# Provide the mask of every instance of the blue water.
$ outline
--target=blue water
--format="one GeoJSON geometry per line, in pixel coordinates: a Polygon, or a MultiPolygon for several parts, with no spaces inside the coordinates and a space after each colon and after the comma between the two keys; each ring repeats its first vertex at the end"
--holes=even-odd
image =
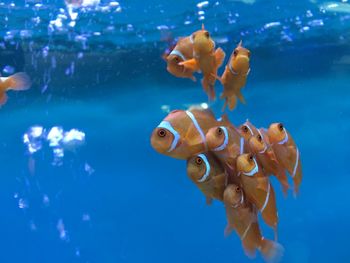
{"type": "MultiPolygon", "coordinates": [[[[204,18],[200,18],[196,1],[129,1],[111,4],[103,0],[98,6],[76,9],[78,19],[70,19],[63,1],[0,2],[0,70],[6,75],[5,67],[10,66],[15,71],[27,71],[34,82],[29,92],[10,93],[8,102],[0,111],[0,185],[1,263],[23,262],[32,263],[84,262],[89,263],[141,262],[253,262],[245,256],[238,237],[234,234],[227,238],[223,234],[226,223],[224,208],[218,201],[207,207],[203,196],[186,176],[186,163],[156,153],[150,146],[150,133],[167,114],[167,110],[184,109],[194,104],[206,103],[207,99],[199,84],[175,78],[167,73],[161,55],[167,44],[161,39],[166,35],[182,36],[196,30],[203,21],[218,43],[229,53],[241,38],[252,53],[251,72],[244,93],[247,103],[228,114],[236,126],[248,119],[257,126],[267,127],[272,122],[282,121],[291,133],[300,148],[304,175],[299,197],[284,198],[277,183],[273,181],[276,190],[279,215],[279,240],[286,250],[282,261],[287,263],[330,262],[348,262],[350,257],[347,238],[350,233],[350,221],[348,190],[349,182],[347,136],[350,132],[350,37],[349,32],[350,6],[347,2],[297,1],[212,1],[200,10],[205,12],[204,18]],[[46,144],[31,156],[23,140],[24,133],[35,124],[49,130],[54,126],[61,126],[67,131],[74,128],[86,133],[85,144],[65,153],[59,163],[54,163],[53,149],[46,144]],[[69,17],[56,23],[60,13],[69,17]]],[[[221,113],[222,101],[209,104],[218,117],[221,113]]],[[[262,225],[265,236],[272,238],[272,230],[262,225]]],[[[263,262],[259,255],[255,262],[263,262]]]]}

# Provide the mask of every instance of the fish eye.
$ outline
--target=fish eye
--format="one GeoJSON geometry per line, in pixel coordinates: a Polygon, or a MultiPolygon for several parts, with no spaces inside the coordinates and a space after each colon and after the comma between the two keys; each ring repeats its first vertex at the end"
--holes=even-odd
{"type": "Polygon", "coordinates": [[[259,133],[257,136],[258,141],[261,142],[262,142],[262,137],[259,133]]]}
{"type": "Polygon", "coordinates": [[[203,34],[207,37],[205,38],[209,38],[210,36],[209,32],[207,31],[203,34]]]}
{"type": "Polygon", "coordinates": [[[237,186],[235,189],[236,192],[239,193],[241,189],[239,189],[241,188],[237,186]]]}
{"type": "Polygon", "coordinates": [[[161,137],[165,137],[167,132],[166,131],[165,129],[159,129],[158,132],[158,136],[161,137]]]}
{"type": "Polygon", "coordinates": [[[237,56],[238,54],[238,49],[235,49],[234,52],[234,56],[237,56]]]}
{"type": "Polygon", "coordinates": [[[254,159],[253,155],[251,153],[248,158],[249,158],[249,161],[253,161],[254,159]]]}
{"type": "Polygon", "coordinates": [[[242,126],[242,131],[246,133],[249,131],[248,127],[245,125],[242,126]]]}
{"type": "Polygon", "coordinates": [[[278,129],[281,131],[283,131],[284,127],[282,123],[279,123],[278,125],[278,129]]]}
{"type": "Polygon", "coordinates": [[[175,62],[179,63],[177,62],[181,62],[180,61],[179,57],[175,57],[174,61],[175,59],[175,62]]]}
{"type": "Polygon", "coordinates": [[[223,131],[221,127],[218,127],[217,130],[217,135],[221,136],[223,133],[223,131]]]}
{"type": "Polygon", "coordinates": [[[197,165],[201,165],[203,162],[202,158],[198,157],[196,157],[195,162],[197,165]]]}

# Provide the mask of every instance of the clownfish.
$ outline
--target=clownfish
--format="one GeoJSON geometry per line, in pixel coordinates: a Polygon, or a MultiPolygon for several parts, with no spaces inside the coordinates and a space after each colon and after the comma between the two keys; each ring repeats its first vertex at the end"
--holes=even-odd
{"type": "Polygon", "coordinates": [[[263,129],[259,129],[257,134],[251,137],[249,141],[250,148],[257,158],[259,162],[262,166],[265,174],[268,175],[274,175],[279,181],[281,183],[284,194],[286,195],[289,188],[290,188],[285,170],[283,166],[277,161],[275,154],[269,142],[268,137],[263,129]]]}
{"type": "Polygon", "coordinates": [[[265,223],[273,228],[275,233],[275,240],[277,240],[277,235],[278,215],[277,211],[275,195],[273,187],[270,182],[268,177],[264,174],[262,169],[252,154],[241,154],[237,159],[237,170],[240,176],[242,185],[245,193],[247,197],[257,208],[260,212],[265,223]]]}
{"type": "Polygon", "coordinates": [[[267,134],[277,159],[283,166],[288,172],[291,176],[293,180],[294,186],[294,192],[295,196],[298,192],[302,179],[302,170],[299,150],[290,134],[285,128],[282,123],[272,123],[268,129],[267,134]]]}
{"type": "Polygon", "coordinates": [[[192,59],[193,57],[193,44],[190,37],[182,37],[184,38],[179,38],[179,39],[174,48],[172,49],[170,53],[163,56],[164,59],[167,63],[167,71],[171,74],[177,77],[182,78],[189,78],[194,81],[196,81],[196,79],[193,75],[194,71],[188,68],[185,68],[185,66],[178,64],[181,62],[192,59]]]}
{"type": "Polygon", "coordinates": [[[229,109],[232,110],[236,107],[237,102],[237,98],[243,103],[245,104],[245,100],[240,90],[246,85],[246,80],[248,75],[250,71],[250,51],[242,46],[242,40],[232,53],[224,72],[220,79],[218,78],[224,87],[223,92],[220,97],[221,99],[225,99],[223,110],[225,109],[226,105],[228,105],[229,109]]]}
{"type": "Polygon", "coordinates": [[[14,90],[19,91],[28,90],[31,86],[31,81],[29,77],[26,73],[20,72],[8,77],[0,77],[0,106],[4,105],[7,101],[8,97],[6,93],[9,90],[14,90]]]}
{"type": "Polygon", "coordinates": [[[215,155],[210,153],[200,154],[191,158],[187,160],[187,172],[188,176],[193,182],[202,192],[206,196],[207,204],[211,203],[213,198],[214,199],[222,201],[223,199],[223,194],[225,189],[226,177],[225,171],[219,160],[216,159],[215,155]]]}
{"type": "Polygon", "coordinates": [[[234,229],[241,240],[244,251],[248,257],[253,258],[256,256],[256,250],[260,251],[266,262],[278,262],[284,254],[284,248],[278,243],[264,238],[261,233],[256,212],[252,204],[245,199],[244,193],[242,188],[234,184],[229,184],[224,191],[224,202],[226,210],[226,215],[228,224],[225,230],[225,235],[230,234],[234,229]]]}
{"type": "Polygon", "coordinates": [[[258,131],[256,127],[248,120],[246,120],[246,122],[240,126],[239,125],[239,129],[238,129],[241,135],[245,140],[248,144],[250,138],[256,134],[258,134],[258,131]]]}
{"type": "Polygon", "coordinates": [[[237,156],[244,152],[244,139],[233,125],[227,119],[225,114],[221,119],[222,125],[211,128],[206,134],[206,138],[208,145],[209,150],[216,154],[221,161],[226,164],[234,171],[236,166],[236,160],[237,156]]]}
{"type": "Polygon", "coordinates": [[[151,136],[151,145],[159,153],[178,159],[187,159],[197,154],[208,151],[207,143],[205,135],[210,128],[221,123],[216,120],[212,112],[208,110],[191,109],[186,111],[182,110],[177,110],[170,112],[166,118],[155,128],[151,136]]]}
{"type": "Polygon", "coordinates": [[[193,43],[194,57],[191,59],[178,63],[191,71],[201,71],[203,75],[202,84],[203,88],[209,97],[210,99],[214,100],[216,96],[214,86],[215,86],[217,71],[224,61],[225,55],[224,51],[220,48],[215,50],[215,43],[211,37],[209,32],[205,29],[203,24],[202,29],[195,32],[191,35],[191,39],[193,43]]]}

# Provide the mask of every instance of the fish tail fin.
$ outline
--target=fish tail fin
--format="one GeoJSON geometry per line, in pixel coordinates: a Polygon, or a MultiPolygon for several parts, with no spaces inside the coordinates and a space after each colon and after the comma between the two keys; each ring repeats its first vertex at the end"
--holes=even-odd
{"type": "Polygon", "coordinates": [[[239,90],[236,92],[236,96],[238,97],[242,104],[246,104],[246,101],[244,97],[241,92],[241,90],[239,90]]]}
{"type": "Polygon", "coordinates": [[[219,49],[216,49],[215,54],[215,59],[217,68],[220,68],[222,65],[224,61],[225,57],[225,53],[221,48],[217,48],[219,49]]]}
{"type": "Polygon", "coordinates": [[[4,83],[6,90],[10,90],[8,89],[14,90],[18,90],[18,91],[22,90],[26,90],[30,88],[31,86],[31,81],[29,77],[26,73],[22,72],[18,73],[6,78],[1,78],[1,79],[4,83]]]}
{"type": "Polygon", "coordinates": [[[284,252],[284,250],[283,246],[276,242],[263,238],[261,240],[261,245],[260,250],[265,261],[269,263],[276,263],[280,261],[283,256],[284,252]]]}
{"type": "Polygon", "coordinates": [[[202,84],[203,88],[209,97],[210,100],[215,100],[216,94],[215,96],[214,82],[213,84],[211,80],[210,82],[210,78],[206,76],[204,76],[204,78],[202,80],[202,84]]]}
{"type": "Polygon", "coordinates": [[[5,104],[6,104],[8,98],[6,93],[4,92],[0,92],[0,107],[4,105],[5,104]]]}
{"type": "Polygon", "coordinates": [[[237,104],[237,100],[236,96],[232,96],[228,98],[227,97],[229,109],[232,111],[236,106],[237,104]]]}

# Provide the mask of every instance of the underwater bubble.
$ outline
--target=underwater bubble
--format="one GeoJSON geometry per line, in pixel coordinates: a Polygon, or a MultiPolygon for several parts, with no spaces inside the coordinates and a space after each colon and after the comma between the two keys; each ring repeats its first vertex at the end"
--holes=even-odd
{"type": "Polygon", "coordinates": [[[49,145],[50,147],[54,147],[59,146],[61,141],[63,138],[63,131],[62,127],[52,127],[48,134],[46,139],[49,141],[49,145]]]}
{"type": "Polygon", "coordinates": [[[49,206],[50,202],[50,200],[48,196],[49,195],[44,194],[43,197],[43,202],[44,206],[47,206],[45,207],[49,206]]]}
{"type": "Polygon", "coordinates": [[[30,127],[28,131],[23,135],[23,142],[26,146],[27,145],[28,151],[31,155],[32,154],[38,151],[42,148],[42,138],[44,135],[44,131],[43,127],[39,126],[32,126],[34,127],[30,127]]]}
{"type": "Polygon", "coordinates": [[[316,19],[314,20],[313,20],[309,22],[308,21],[308,25],[314,27],[319,26],[323,26],[324,24],[324,23],[322,19],[316,19]]]}
{"type": "Polygon", "coordinates": [[[199,16],[205,15],[205,12],[203,10],[199,10],[201,11],[198,11],[198,15],[201,15],[199,16]]]}
{"type": "Polygon", "coordinates": [[[82,221],[86,221],[84,222],[89,221],[91,220],[91,219],[90,215],[86,213],[82,215],[82,221]]]}
{"type": "Polygon", "coordinates": [[[59,238],[64,241],[69,241],[69,239],[67,231],[65,230],[65,226],[62,219],[59,219],[57,223],[57,226],[56,226],[59,233],[59,238]]]}
{"type": "Polygon", "coordinates": [[[21,209],[25,209],[29,207],[28,201],[22,198],[21,197],[18,201],[18,207],[21,209]]]}
{"type": "Polygon", "coordinates": [[[166,113],[169,113],[170,111],[170,105],[162,105],[161,108],[162,111],[166,113]]]}
{"type": "Polygon", "coordinates": [[[88,163],[85,163],[84,168],[85,172],[89,173],[88,174],[88,175],[92,175],[95,171],[88,163]]]}
{"type": "Polygon", "coordinates": [[[205,16],[201,16],[197,19],[200,21],[201,21],[205,20],[205,16]]]}
{"type": "Polygon", "coordinates": [[[274,27],[280,26],[282,24],[279,22],[271,22],[264,25],[265,30],[266,29],[268,29],[274,27]]]}
{"type": "Polygon", "coordinates": [[[15,72],[15,68],[11,66],[8,65],[4,67],[2,71],[4,73],[9,75],[14,73],[15,72]]]}
{"type": "Polygon", "coordinates": [[[62,142],[64,148],[73,150],[78,147],[84,144],[85,142],[85,133],[76,129],[71,129],[70,131],[66,132],[65,133],[62,142]]]}
{"type": "Polygon", "coordinates": [[[197,8],[199,8],[199,9],[207,7],[209,5],[209,1],[202,1],[204,2],[197,3],[197,8]]]}

